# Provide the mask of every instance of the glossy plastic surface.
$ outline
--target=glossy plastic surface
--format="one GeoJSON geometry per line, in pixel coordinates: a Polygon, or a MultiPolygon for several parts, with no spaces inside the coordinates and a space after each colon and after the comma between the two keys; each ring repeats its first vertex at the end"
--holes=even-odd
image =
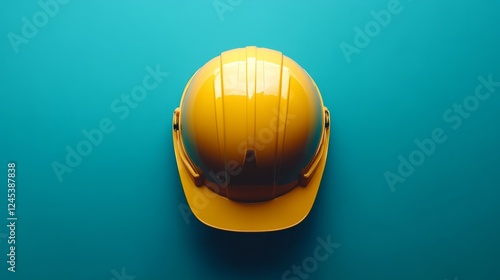
{"type": "Polygon", "coordinates": [[[329,135],[328,123],[329,113],[323,105],[319,91],[312,79],[299,65],[279,52],[264,48],[248,47],[225,52],[210,61],[196,72],[186,86],[180,106],[174,114],[174,144],[181,180],[187,200],[194,213],[202,222],[217,228],[236,231],[264,231],[284,229],[300,222],[309,212],[313,204],[320,182],[326,159],[329,135]]]}

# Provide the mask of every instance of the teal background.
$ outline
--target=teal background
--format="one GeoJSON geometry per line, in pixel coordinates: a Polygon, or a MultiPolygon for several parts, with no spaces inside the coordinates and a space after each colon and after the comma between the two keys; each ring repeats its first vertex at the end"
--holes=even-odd
{"type": "MultiPolygon", "coordinates": [[[[212,1],[71,1],[59,6],[60,10],[16,53],[8,38],[9,31],[20,35],[24,16],[30,20],[41,8],[36,1],[3,1],[0,11],[0,54],[0,163],[5,177],[9,160],[17,163],[17,273],[7,272],[6,182],[0,183],[0,279],[158,279],[281,279],[284,272],[313,254],[319,237],[341,244],[327,260],[319,263],[316,270],[308,274],[309,279],[500,279],[500,87],[455,130],[442,118],[445,111],[474,93],[480,75],[500,82],[500,1],[400,1],[402,10],[348,62],[339,46],[343,42],[354,45],[355,27],[364,28],[373,18],[369,11],[386,9],[389,1],[241,1],[219,17],[212,1]],[[181,212],[186,203],[177,172],[171,137],[171,112],[177,107],[186,82],[199,67],[222,51],[249,45],[274,48],[297,61],[316,81],[333,118],[330,151],[322,184],[313,210],[303,223],[286,231],[256,234],[228,233],[205,227],[192,216],[185,218],[181,212]],[[383,176],[386,171],[397,173],[399,154],[406,158],[416,147],[414,140],[428,138],[435,128],[443,128],[448,138],[402,183],[397,183],[393,192],[383,176]],[[74,147],[85,138],[81,131],[95,129],[103,118],[109,118],[115,127],[60,183],[51,165],[55,161],[65,164],[66,146],[74,147]],[[113,101],[142,83],[148,65],[170,73],[123,121],[110,109],[113,101]],[[124,267],[128,278],[119,275],[124,267]]],[[[302,279],[291,274],[288,279],[302,279]]]]}

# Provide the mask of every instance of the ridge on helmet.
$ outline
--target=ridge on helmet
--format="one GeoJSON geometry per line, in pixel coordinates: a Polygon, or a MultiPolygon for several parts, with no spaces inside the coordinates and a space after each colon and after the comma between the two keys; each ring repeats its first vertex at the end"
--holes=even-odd
{"type": "MultiPolygon", "coordinates": [[[[303,198],[310,198],[308,202],[295,201],[306,205],[308,209],[302,219],[307,215],[314,201],[326,160],[329,132],[329,113],[324,105],[318,88],[310,76],[295,62],[280,52],[269,49],[253,47],[247,47],[227,51],[206,63],[192,76],[183,93],[180,107],[174,112],[174,147],[182,183],[189,203],[191,192],[202,192],[207,196],[228,201],[233,205],[262,205],[284,200],[298,188],[315,193],[303,198]],[[317,186],[310,187],[311,180],[316,175],[320,178],[313,181],[317,186]]],[[[215,217],[211,214],[209,220],[223,218],[225,211],[218,210],[221,217],[215,217]]],[[[238,229],[224,228],[230,230],[238,229]]]]}

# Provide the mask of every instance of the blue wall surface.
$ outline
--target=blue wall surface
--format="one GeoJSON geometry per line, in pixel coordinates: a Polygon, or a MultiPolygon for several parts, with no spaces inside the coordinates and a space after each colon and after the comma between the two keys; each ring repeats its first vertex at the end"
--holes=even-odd
{"type": "Polygon", "coordinates": [[[0,252],[0,279],[95,279],[110,280],[177,279],[425,279],[433,280],[500,279],[500,1],[451,1],[409,0],[345,1],[183,0],[115,1],[42,0],[38,1],[3,1],[0,11],[0,175],[0,252]],[[172,112],[179,104],[182,92],[190,76],[207,61],[228,49],[253,45],[279,50],[299,63],[314,78],[332,115],[329,158],[316,202],[308,218],[298,226],[284,231],[254,234],[224,232],[207,227],[188,212],[175,161],[171,133],[172,112]],[[15,213],[10,216],[8,210],[8,162],[16,162],[15,213]],[[152,88],[137,100],[126,101],[150,73],[155,73],[152,88]],[[10,247],[10,234],[15,234],[15,273],[9,271],[10,247]],[[90,145],[85,140],[99,128],[102,134],[90,145]],[[15,230],[10,231],[8,217],[17,217],[15,230]]]}

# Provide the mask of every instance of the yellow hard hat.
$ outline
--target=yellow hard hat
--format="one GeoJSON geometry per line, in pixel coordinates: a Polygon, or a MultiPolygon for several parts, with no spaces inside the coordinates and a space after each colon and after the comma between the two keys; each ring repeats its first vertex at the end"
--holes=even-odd
{"type": "Polygon", "coordinates": [[[194,74],[186,85],[179,108],[174,111],[173,122],[173,140],[176,159],[181,181],[189,207],[197,218],[208,226],[229,231],[252,232],[280,230],[291,227],[301,222],[312,208],[326,163],[329,138],[329,111],[324,105],[318,88],[308,73],[295,62],[280,52],[265,48],[247,47],[227,51],[209,61],[194,74]]]}

